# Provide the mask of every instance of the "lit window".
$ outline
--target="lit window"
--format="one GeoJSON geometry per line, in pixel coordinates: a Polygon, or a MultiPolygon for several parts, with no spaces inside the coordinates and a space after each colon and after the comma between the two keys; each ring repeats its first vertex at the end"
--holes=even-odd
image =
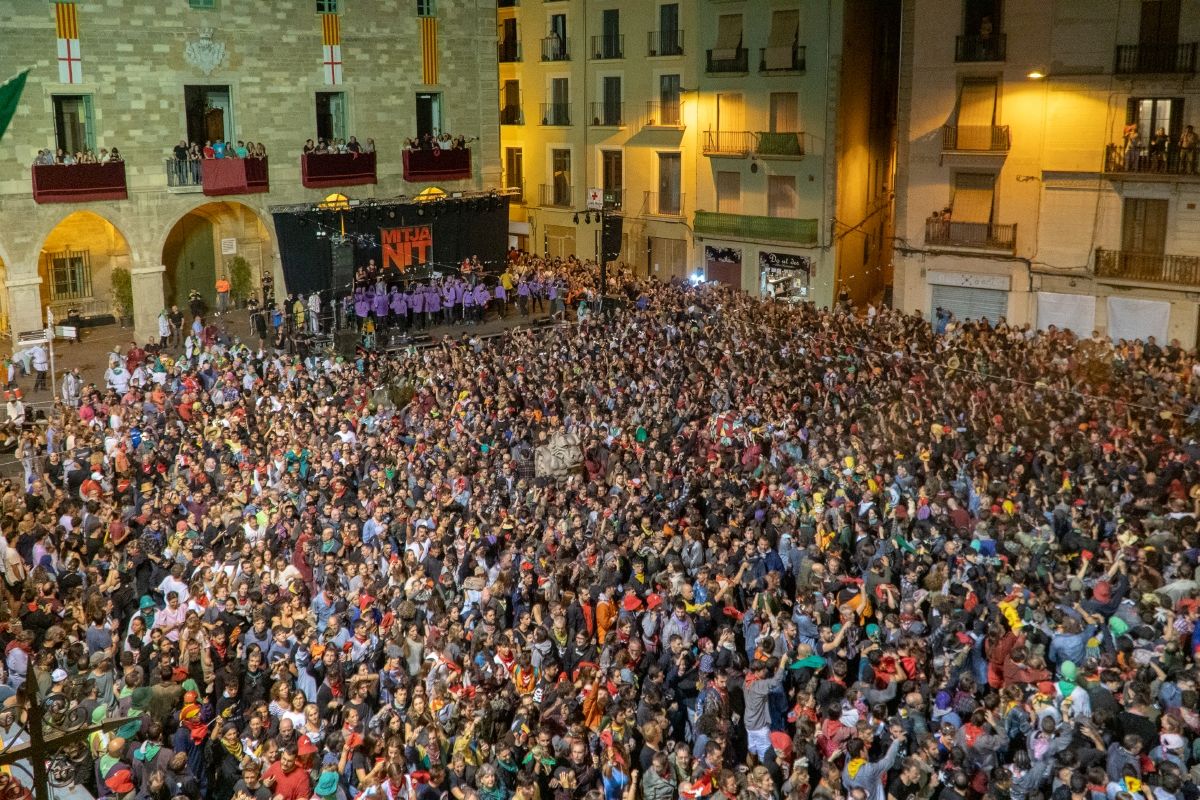
{"type": "Polygon", "coordinates": [[[316,9],[318,13],[339,13],[340,0],[316,0],[316,9]]]}
{"type": "Polygon", "coordinates": [[[431,17],[436,15],[436,0],[416,0],[417,10],[417,16],[422,17],[431,17]]]}
{"type": "Polygon", "coordinates": [[[70,300],[92,298],[92,279],[90,263],[90,251],[65,251],[48,255],[49,263],[51,298],[55,300],[70,300]]]}

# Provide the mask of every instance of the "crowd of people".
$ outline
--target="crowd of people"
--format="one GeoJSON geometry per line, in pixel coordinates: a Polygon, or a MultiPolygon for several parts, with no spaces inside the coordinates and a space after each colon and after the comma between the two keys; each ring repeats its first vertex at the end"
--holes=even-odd
{"type": "Polygon", "coordinates": [[[93,164],[118,163],[124,160],[118,149],[114,146],[111,150],[101,147],[99,154],[89,149],[79,150],[72,153],[62,148],[55,149],[47,148],[39,150],[34,162],[34,166],[49,166],[56,165],[69,166],[79,164],[93,164]]]}
{"type": "Polygon", "coordinates": [[[302,154],[349,154],[376,153],[376,146],[373,138],[368,138],[365,144],[358,142],[355,136],[350,136],[348,140],[319,138],[315,141],[311,139],[307,139],[302,149],[302,154]]]}
{"type": "MultiPolygon", "coordinates": [[[[76,407],[58,406],[38,434],[41,454],[24,476],[2,485],[4,685],[55,712],[126,721],[65,751],[70,777],[99,797],[187,800],[531,800],[1195,800],[1200,794],[1198,561],[1200,361],[1182,348],[970,322],[941,325],[885,308],[868,315],[753,299],[720,285],[640,280],[613,268],[604,315],[483,340],[476,331],[398,352],[298,356],[218,338],[183,359],[149,358],[154,379],[141,390],[120,379],[83,384],[76,407]]],[[[523,257],[517,267],[561,277],[584,296],[600,289],[595,265],[523,257]]],[[[21,706],[11,697],[0,709],[4,745],[23,742],[21,706]]]]}
{"type": "Polygon", "coordinates": [[[406,139],[405,145],[406,149],[411,151],[426,150],[462,150],[467,149],[468,141],[465,136],[453,136],[448,133],[437,134],[433,133],[427,133],[421,136],[406,139]]]}

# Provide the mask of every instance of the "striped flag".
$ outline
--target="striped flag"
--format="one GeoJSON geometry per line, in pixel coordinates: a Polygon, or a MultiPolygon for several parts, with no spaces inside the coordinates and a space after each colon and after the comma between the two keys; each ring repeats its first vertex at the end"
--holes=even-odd
{"type": "Polygon", "coordinates": [[[59,69],[59,82],[63,84],[83,84],[82,62],[80,53],[76,7],[75,2],[58,2],[54,4],[55,11],[57,44],[57,57],[59,69]]]}
{"type": "Polygon", "coordinates": [[[427,85],[434,85],[438,83],[438,51],[437,18],[432,16],[424,16],[419,18],[422,49],[422,82],[427,85]]]}
{"type": "Polygon", "coordinates": [[[340,19],[337,13],[326,13],[321,15],[322,23],[323,51],[323,72],[326,85],[340,85],[342,81],[342,64],[340,30],[340,19]]]}

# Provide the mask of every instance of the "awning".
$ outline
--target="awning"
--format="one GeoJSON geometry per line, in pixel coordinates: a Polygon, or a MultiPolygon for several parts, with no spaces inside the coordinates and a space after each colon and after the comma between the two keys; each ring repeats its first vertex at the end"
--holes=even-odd
{"type": "Polygon", "coordinates": [[[994,185],[994,176],[989,174],[960,173],[956,176],[954,194],[952,202],[952,222],[981,223],[991,223],[993,205],[994,185]]]}
{"type": "Polygon", "coordinates": [[[726,14],[720,16],[718,22],[718,35],[716,45],[712,51],[712,59],[716,61],[736,59],[742,40],[742,14],[726,14]]]}
{"type": "Polygon", "coordinates": [[[959,102],[957,125],[957,149],[966,150],[990,150],[992,143],[992,126],[994,121],[997,87],[995,81],[967,81],[962,84],[959,102]]]}
{"type": "Polygon", "coordinates": [[[773,12],[772,23],[764,56],[766,70],[788,69],[792,68],[792,56],[793,48],[798,41],[799,10],[778,10],[773,12]]]}

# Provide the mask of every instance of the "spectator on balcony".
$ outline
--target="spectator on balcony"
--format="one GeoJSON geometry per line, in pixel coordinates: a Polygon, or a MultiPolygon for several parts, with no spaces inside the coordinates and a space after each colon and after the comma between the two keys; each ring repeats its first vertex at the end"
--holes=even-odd
{"type": "Polygon", "coordinates": [[[225,159],[228,150],[227,145],[224,141],[218,140],[213,143],[214,159],[225,159]]]}
{"type": "Polygon", "coordinates": [[[1169,138],[1164,128],[1160,127],[1153,135],[1150,140],[1149,149],[1151,168],[1154,172],[1166,171],[1167,163],[1167,155],[1169,144],[1169,138]]]}
{"type": "Polygon", "coordinates": [[[235,148],[236,156],[241,159],[247,158],[249,154],[249,151],[246,145],[243,141],[239,140],[235,148]]]}
{"type": "Polygon", "coordinates": [[[1200,145],[1200,138],[1194,130],[1194,126],[1188,125],[1180,136],[1179,145],[1180,156],[1179,165],[1179,171],[1184,174],[1195,174],[1197,170],[1197,150],[1200,145]]]}
{"type": "Polygon", "coordinates": [[[123,162],[123,157],[119,152],[118,148],[114,147],[108,154],[107,159],[102,158],[101,163],[118,163],[123,162]]]}
{"type": "Polygon", "coordinates": [[[194,142],[189,144],[188,153],[188,160],[195,162],[202,160],[203,156],[203,152],[198,144],[194,142]]]}
{"type": "Polygon", "coordinates": [[[1140,151],[1142,144],[1139,128],[1136,123],[1125,124],[1123,133],[1124,153],[1125,171],[1135,171],[1137,167],[1140,151]]]}
{"type": "Polygon", "coordinates": [[[49,149],[40,149],[34,162],[35,167],[36,166],[54,165],[56,163],[53,152],[49,149]]]}
{"type": "Polygon", "coordinates": [[[376,152],[376,146],[373,138],[368,138],[364,146],[363,152],[372,154],[376,152]]]}
{"type": "Polygon", "coordinates": [[[253,157],[260,159],[267,159],[267,154],[264,143],[258,142],[260,143],[256,143],[253,157]]]}
{"type": "Polygon", "coordinates": [[[357,155],[363,151],[362,145],[357,140],[355,136],[351,136],[345,146],[347,152],[357,155]]]}
{"type": "Polygon", "coordinates": [[[212,141],[207,141],[203,149],[203,158],[207,160],[215,158],[215,149],[212,141]]]}
{"type": "Polygon", "coordinates": [[[63,165],[75,165],[79,163],[81,154],[77,152],[74,155],[68,152],[63,154],[59,162],[63,165]]]}
{"type": "Polygon", "coordinates": [[[173,156],[176,161],[186,161],[189,157],[189,148],[187,143],[185,140],[181,140],[173,149],[173,156]]]}

